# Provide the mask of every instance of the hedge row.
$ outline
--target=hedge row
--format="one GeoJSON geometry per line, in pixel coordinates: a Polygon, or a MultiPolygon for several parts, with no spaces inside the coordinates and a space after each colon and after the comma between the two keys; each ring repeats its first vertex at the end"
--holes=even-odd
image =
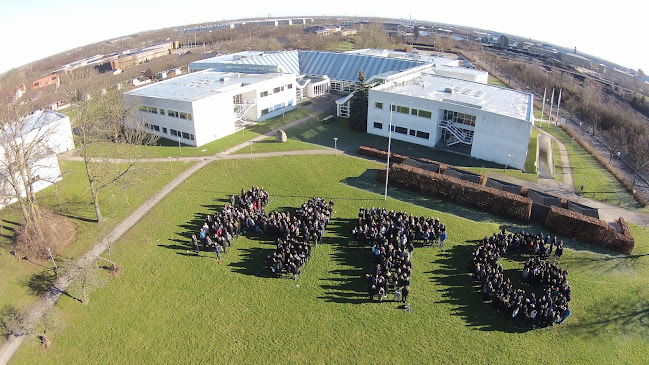
{"type": "Polygon", "coordinates": [[[618,181],[620,182],[628,193],[632,195],[641,207],[646,207],[649,205],[649,201],[640,193],[634,193],[634,187],[627,177],[618,169],[612,165],[594,148],[588,143],[577,133],[573,129],[566,125],[561,124],[561,128],[571,137],[588,153],[618,181]]]}
{"type": "MultiPolygon", "coordinates": [[[[377,158],[383,160],[387,160],[387,151],[367,146],[360,146],[358,150],[358,154],[377,158]]],[[[391,162],[396,163],[401,163],[409,157],[405,156],[391,152],[391,162]]]]}
{"type": "MultiPolygon", "coordinates": [[[[485,185],[487,180],[487,176],[479,173],[443,163],[425,158],[418,158],[414,161],[424,163],[440,165],[440,173],[444,173],[446,169],[450,168],[465,174],[479,176],[481,185],[485,185]]],[[[359,154],[373,157],[385,160],[387,159],[387,151],[367,146],[359,146],[359,154]]],[[[401,163],[410,157],[408,156],[402,155],[391,152],[391,160],[395,163],[401,163]]]]}
{"type": "MultiPolygon", "coordinates": [[[[508,218],[523,222],[528,222],[531,216],[532,200],[518,195],[469,182],[449,176],[406,165],[394,164],[390,170],[390,178],[393,184],[430,196],[434,196],[453,201],[459,204],[471,207],[508,218]]],[[[385,181],[385,169],[380,169],[376,180],[385,181]]]]}
{"type": "Polygon", "coordinates": [[[631,253],[634,247],[634,241],[630,234],[627,223],[620,217],[619,222],[622,233],[618,233],[616,229],[604,221],[562,208],[552,206],[547,216],[544,225],[546,228],[558,234],[609,249],[627,254],[631,253]]]}

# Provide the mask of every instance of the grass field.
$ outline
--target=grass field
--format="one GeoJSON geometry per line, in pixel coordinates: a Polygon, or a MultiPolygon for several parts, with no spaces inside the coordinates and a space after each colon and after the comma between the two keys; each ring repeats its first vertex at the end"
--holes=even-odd
{"type": "MultiPolygon", "coordinates": [[[[43,351],[34,337],[25,342],[14,359],[15,364],[213,363],[577,363],[647,363],[649,359],[649,235],[645,228],[631,227],[638,243],[632,256],[618,255],[569,241],[560,265],[570,271],[569,281],[573,289],[572,315],[564,325],[537,330],[515,328],[481,301],[465,269],[477,240],[513,223],[492,216],[392,188],[387,202],[382,199],[383,185],[373,179],[379,164],[347,156],[295,156],[266,159],[216,161],[195,174],[171,193],[119,241],[112,256],[124,267],[124,274],[91,294],[90,306],[83,306],[66,296],[59,299],[60,316],[66,327],[53,335],[53,347],[43,351]],[[205,214],[221,208],[228,196],[252,185],[263,185],[272,195],[268,210],[294,208],[313,195],[335,200],[335,213],[322,245],[314,249],[313,256],[298,280],[271,279],[263,267],[264,257],[274,249],[269,240],[243,236],[237,239],[220,264],[209,254],[199,257],[186,253],[189,234],[199,228],[205,214]],[[367,303],[362,275],[372,267],[369,248],[356,246],[348,237],[359,208],[375,205],[427,216],[437,216],[448,225],[449,239],[446,253],[436,248],[415,249],[409,313],[393,303],[367,303]]],[[[504,260],[506,274],[517,282],[522,261],[504,260]]],[[[537,231],[539,227],[516,227],[537,231]]]]}
{"type": "Polygon", "coordinates": [[[488,77],[488,84],[491,85],[498,86],[506,88],[508,88],[508,86],[506,85],[497,78],[489,74],[488,77]]]}
{"type": "MultiPolygon", "coordinates": [[[[144,156],[149,158],[210,156],[247,141],[253,138],[309,115],[309,111],[299,108],[288,112],[283,116],[279,116],[259,123],[230,135],[199,147],[193,147],[185,145],[179,146],[177,141],[160,138],[156,146],[143,146],[136,147],[143,149],[144,156]]],[[[110,156],[114,156],[114,145],[110,143],[93,146],[95,153],[110,156]]]]}
{"type": "Polygon", "coordinates": [[[563,180],[563,170],[561,162],[560,151],[559,146],[557,142],[553,140],[552,142],[553,154],[553,160],[555,171],[555,179],[561,181],[563,180]]]}
{"type": "Polygon", "coordinates": [[[541,128],[550,133],[559,139],[565,146],[568,151],[575,191],[579,193],[583,184],[583,193],[586,197],[591,198],[612,204],[618,204],[623,207],[634,209],[640,208],[630,194],[626,191],[620,183],[576,142],[559,127],[552,125],[545,125],[541,128]]]}
{"type": "MultiPolygon", "coordinates": [[[[125,190],[118,188],[112,191],[105,190],[100,193],[100,205],[106,221],[102,226],[97,224],[94,208],[89,191],[83,163],[79,162],[61,161],[60,165],[64,177],[61,182],[45,189],[36,195],[42,205],[49,206],[61,214],[68,216],[77,226],[77,240],[56,258],[58,259],[75,258],[86,252],[100,237],[122,220],[175,176],[192,164],[189,163],[173,162],[173,176],[170,164],[143,164],[138,167],[143,180],[131,183],[125,190]]],[[[32,262],[24,260],[19,262],[9,254],[14,229],[17,229],[22,218],[18,209],[7,208],[2,210],[2,232],[0,236],[0,296],[0,310],[4,310],[8,307],[22,308],[30,304],[51,285],[52,278],[51,262],[32,262]]],[[[4,342],[3,336],[0,342],[4,342]]]]}

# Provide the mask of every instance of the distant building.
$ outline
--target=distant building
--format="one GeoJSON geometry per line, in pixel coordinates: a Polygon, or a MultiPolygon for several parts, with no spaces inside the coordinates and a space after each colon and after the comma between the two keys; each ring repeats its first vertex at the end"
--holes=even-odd
{"type": "Polygon", "coordinates": [[[52,85],[56,85],[57,89],[60,84],[60,80],[58,74],[53,74],[48,76],[47,76],[37,80],[33,82],[32,89],[35,90],[46,87],[52,85]]]}

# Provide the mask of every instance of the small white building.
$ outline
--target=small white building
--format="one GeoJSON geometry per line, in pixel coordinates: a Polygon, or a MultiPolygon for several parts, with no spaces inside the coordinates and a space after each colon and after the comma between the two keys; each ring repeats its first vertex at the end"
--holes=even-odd
{"type": "MultiPolygon", "coordinates": [[[[30,156],[36,159],[26,162],[34,179],[32,187],[36,193],[62,179],[61,173],[56,155],[74,148],[74,144],[69,117],[53,111],[47,110],[36,112],[13,127],[22,127],[22,132],[14,134],[13,138],[23,146],[34,151],[30,156]]],[[[12,196],[16,192],[10,184],[10,178],[8,164],[11,160],[4,148],[4,144],[0,144],[0,209],[16,201],[12,196]]],[[[21,194],[25,196],[24,189],[19,189],[21,194]]],[[[9,138],[8,133],[0,138],[9,138]]],[[[20,177],[16,177],[20,182],[20,177]]]]}
{"type": "Polygon", "coordinates": [[[176,140],[191,146],[200,146],[233,133],[243,126],[247,121],[256,122],[265,120],[293,109],[296,102],[296,75],[291,73],[261,73],[249,74],[208,70],[195,72],[145,86],[131,91],[125,94],[125,101],[131,100],[139,105],[138,116],[150,132],[167,139],[176,140]]]}
{"type": "Polygon", "coordinates": [[[369,90],[367,133],[388,137],[390,118],[392,118],[392,138],[430,147],[441,147],[468,154],[472,157],[518,168],[523,169],[527,153],[528,144],[533,124],[533,98],[532,94],[480,83],[435,75],[424,74],[406,81],[385,83],[369,90]]]}

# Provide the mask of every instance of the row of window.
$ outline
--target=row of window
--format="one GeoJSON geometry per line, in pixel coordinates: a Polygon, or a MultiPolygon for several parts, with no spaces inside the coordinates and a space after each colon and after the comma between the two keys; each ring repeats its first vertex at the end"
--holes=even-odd
{"type": "Polygon", "coordinates": [[[261,110],[261,115],[267,114],[275,110],[278,110],[284,108],[288,105],[288,106],[292,106],[293,104],[293,100],[289,100],[288,103],[284,103],[278,104],[272,107],[266,108],[261,110]]]}
{"type": "Polygon", "coordinates": [[[264,97],[277,93],[284,91],[286,89],[291,89],[293,88],[293,84],[289,84],[285,86],[275,87],[271,93],[268,91],[263,91],[260,93],[260,97],[264,97]]]}
{"type": "MultiPolygon", "coordinates": [[[[423,118],[432,119],[432,112],[425,110],[423,110],[396,105],[392,105],[392,110],[399,113],[422,117],[423,118]]],[[[375,102],[375,108],[379,109],[383,109],[383,103],[379,102],[375,102]]]]}
{"type": "Polygon", "coordinates": [[[186,120],[192,120],[192,114],[190,113],[180,112],[168,109],[165,114],[165,110],[161,108],[159,109],[155,107],[141,106],[140,105],[140,110],[144,112],[147,112],[155,114],[165,115],[186,120]]]}
{"type": "MultiPolygon", "coordinates": [[[[194,135],[189,133],[180,131],[173,129],[169,129],[169,134],[170,134],[175,137],[180,137],[189,140],[193,141],[195,139],[194,135]]],[[[145,124],[145,128],[153,131],[160,132],[165,133],[163,134],[168,134],[168,131],[166,127],[161,127],[157,125],[146,123],[145,124]]]]}
{"type": "Polygon", "coordinates": [[[456,112],[448,110],[443,110],[443,121],[452,121],[456,123],[459,123],[471,126],[475,126],[476,116],[468,114],[456,112]]]}
{"type": "MultiPolygon", "coordinates": [[[[424,139],[428,139],[430,138],[430,134],[428,132],[420,131],[412,129],[408,130],[408,128],[393,125],[392,127],[392,131],[396,133],[405,134],[409,134],[407,135],[413,136],[424,139]]],[[[374,122],[373,125],[375,129],[383,129],[383,123],[378,122],[374,122]]]]}

